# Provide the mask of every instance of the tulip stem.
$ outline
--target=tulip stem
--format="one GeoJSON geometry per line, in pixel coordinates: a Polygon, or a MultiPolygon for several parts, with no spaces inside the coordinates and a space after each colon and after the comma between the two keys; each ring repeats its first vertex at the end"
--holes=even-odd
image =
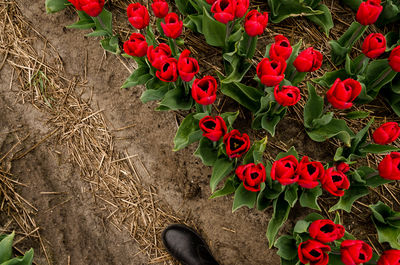
{"type": "Polygon", "coordinates": [[[171,49],[171,50],[173,57],[177,56],[177,52],[175,39],[169,38],[168,37],[168,42],[171,49]]]}
{"type": "Polygon", "coordinates": [[[203,109],[203,111],[204,113],[208,113],[208,106],[206,105],[202,105],[203,109]]]}

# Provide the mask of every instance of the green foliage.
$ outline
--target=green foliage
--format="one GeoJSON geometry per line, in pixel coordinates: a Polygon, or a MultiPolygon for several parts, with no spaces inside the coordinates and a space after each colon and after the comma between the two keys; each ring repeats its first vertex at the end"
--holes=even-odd
{"type": "Polygon", "coordinates": [[[320,186],[318,186],[312,189],[303,189],[299,200],[302,207],[306,207],[317,210],[321,210],[317,202],[319,196],[322,195],[322,190],[320,186]]]}
{"type": "Polygon", "coordinates": [[[46,12],[49,13],[53,13],[58,12],[64,9],[69,3],[67,0],[46,0],[45,3],[46,12]]]}
{"type": "Polygon", "coordinates": [[[22,257],[18,257],[12,258],[12,247],[14,236],[14,231],[12,234],[0,237],[1,238],[0,243],[0,264],[3,265],[31,265],[32,263],[34,251],[31,249],[25,253],[26,254],[22,257]]]}
{"type": "Polygon", "coordinates": [[[224,37],[226,34],[226,25],[214,19],[205,8],[203,8],[202,25],[202,31],[206,40],[207,43],[213,46],[222,47],[226,46],[225,45],[225,41],[224,37]]]}
{"type": "Polygon", "coordinates": [[[211,191],[213,192],[215,191],[217,186],[223,179],[225,177],[230,173],[231,173],[234,168],[234,162],[229,159],[225,157],[218,159],[215,163],[213,168],[211,177],[210,182],[211,191]]]}
{"type": "Polygon", "coordinates": [[[288,202],[284,199],[284,194],[282,193],[278,198],[274,200],[273,205],[273,214],[271,219],[269,222],[267,229],[266,235],[269,242],[269,246],[271,249],[273,245],[274,246],[276,236],[278,233],[280,229],[286,221],[288,217],[290,210],[290,206],[288,202]]]}
{"type": "Polygon", "coordinates": [[[175,137],[174,140],[174,151],[178,151],[184,148],[190,144],[192,143],[200,140],[202,136],[202,133],[199,127],[199,122],[198,120],[194,118],[194,113],[190,113],[192,114],[187,115],[179,127],[175,137]]]}
{"type": "Polygon", "coordinates": [[[260,106],[260,100],[263,95],[263,92],[256,88],[249,86],[244,85],[240,83],[221,83],[221,92],[227,96],[229,96],[240,104],[253,112],[257,112],[260,106]]]}
{"type": "Polygon", "coordinates": [[[379,201],[377,204],[369,206],[373,213],[371,217],[376,228],[378,233],[378,239],[380,243],[386,242],[389,243],[392,248],[396,249],[400,249],[400,212],[393,211],[390,207],[379,201]]]}
{"type": "Polygon", "coordinates": [[[80,29],[90,29],[95,27],[95,25],[94,18],[91,17],[84,12],[82,11],[77,11],[79,18],[79,20],[75,23],[65,27],[69,28],[80,29]]]}
{"type": "Polygon", "coordinates": [[[250,208],[253,208],[256,202],[257,197],[257,193],[256,192],[248,191],[244,186],[242,182],[239,187],[239,188],[236,189],[232,208],[232,212],[234,212],[238,209],[244,206],[246,206],[250,208]]]}
{"type": "Polygon", "coordinates": [[[145,84],[153,78],[153,77],[150,73],[150,66],[146,63],[146,59],[142,57],[143,58],[135,58],[136,62],[137,62],[138,66],[134,71],[128,78],[124,83],[121,88],[126,88],[133,87],[138,85],[145,84]]]}
{"type": "Polygon", "coordinates": [[[309,96],[306,104],[304,110],[304,123],[307,133],[312,140],[319,142],[325,141],[330,138],[335,137],[339,139],[344,142],[347,146],[351,146],[350,145],[351,138],[354,134],[347,125],[344,120],[334,119],[332,113],[324,113],[323,109],[324,105],[324,99],[317,94],[313,85],[307,83],[309,96]]]}

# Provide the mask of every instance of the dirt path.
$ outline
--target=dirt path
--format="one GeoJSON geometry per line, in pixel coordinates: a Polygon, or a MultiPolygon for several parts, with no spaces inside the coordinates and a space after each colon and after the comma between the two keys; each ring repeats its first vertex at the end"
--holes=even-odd
{"type": "MultiPolygon", "coordinates": [[[[24,16],[56,49],[60,54],[67,77],[86,76],[89,86],[93,87],[91,96],[88,91],[83,97],[93,96],[94,107],[102,111],[108,121],[108,125],[115,129],[122,128],[134,124],[134,126],[120,131],[113,131],[117,150],[132,155],[137,154],[150,174],[142,174],[144,183],[157,186],[160,199],[183,217],[187,216],[191,218],[208,241],[218,260],[223,264],[279,264],[275,251],[267,248],[265,233],[270,212],[264,213],[243,209],[234,214],[231,213],[231,198],[209,200],[210,191],[208,185],[210,169],[203,166],[199,160],[191,155],[194,150],[190,148],[178,153],[172,153],[172,140],[176,130],[176,113],[154,112],[155,104],[142,104],[139,99],[142,89],[120,90],[120,86],[129,73],[119,60],[113,56],[103,57],[103,51],[96,40],[85,38],[82,31],[64,29],[64,26],[73,23],[75,16],[67,10],[53,15],[46,15],[43,4],[25,0],[18,0],[19,5],[24,16]]],[[[68,156],[64,156],[64,146],[54,145],[51,139],[15,163],[13,174],[21,177],[21,181],[29,184],[29,188],[24,190],[24,195],[35,203],[38,209],[37,218],[38,225],[43,229],[43,236],[49,243],[49,251],[55,264],[67,264],[69,255],[72,264],[147,264],[145,255],[136,255],[138,246],[125,230],[118,231],[109,221],[103,210],[94,201],[89,184],[81,180],[75,164],[67,164],[68,156]],[[66,192],[61,195],[53,196],[40,194],[41,191],[66,192]]],[[[4,115],[3,123],[9,128],[16,127],[20,124],[35,137],[32,141],[37,142],[52,130],[45,127],[46,117],[29,104],[14,103],[18,90],[9,91],[10,68],[4,67],[1,73],[1,92],[5,92],[2,106],[12,106],[10,112],[15,116],[4,115]]],[[[43,252],[37,255],[39,264],[44,264],[43,252]]],[[[40,49],[40,43],[36,43],[35,48],[40,49]]]]}

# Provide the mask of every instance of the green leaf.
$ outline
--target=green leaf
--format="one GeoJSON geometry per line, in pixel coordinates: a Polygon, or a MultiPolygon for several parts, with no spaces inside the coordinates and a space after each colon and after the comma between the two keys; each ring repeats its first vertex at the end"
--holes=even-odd
{"type": "Polygon", "coordinates": [[[211,17],[207,10],[203,7],[203,13],[204,13],[202,22],[203,28],[203,33],[207,43],[213,46],[222,47],[224,47],[225,44],[226,26],[220,22],[216,21],[215,19],[211,17]]]}
{"type": "Polygon", "coordinates": [[[235,111],[237,112],[227,112],[223,113],[220,115],[227,124],[228,127],[232,127],[239,114],[239,111],[235,111]]]}
{"type": "Polygon", "coordinates": [[[304,124],[306,128],[313,128],[313,121],[321,117],[323,112],[324,102],[323,98],[318,95],[317,94],[313,85],[309,83],[307,83],[308,91],[308,99],[305,105],[304,110],[304,124]]]}
{"type": "Polygon", "coordinates": [[[272,248],[275,242],[275,238],[280,229],[287,219],[290,211],[290,206],[284,198],[284,195],[281,194],[280,197],[273,202],[273,209],[274,211],[271,219],[269,222],[267,229],[266,235],[269,242],[269,248],[272,248]]]}
{"type": "Polygon", "coordinates": [[[105,50],[117,55],[120,54],[119,44],[119,40],[117,36],[111,36],[113,37],[105,38],[100,41],[102,48],[105,49],[105,50]]]}
{"type": "Polygon", "coordinates": [[[31,265],[33,260],[34,251],[33,249],[29,249],[31,250],[27,251],[23,257],[17,257],[7,261],[3,263],[0,264],[3,265],[31,265]]]}
{"type": "Polygon", "coordinates": [[[361,146],[365,143],[367,136],[368,131],[371,125],[374,121],[374,118],[372,118],[365,127],[358,132],[352,139],[350,151],[350,153],[355,153],[356,155],[359,151],[360,147],[361,146]]]}
{"type": "Polygon", "coordinates": [[[297,194],[298,189],[298,185],[294,184],[290,185],[289,185],[286,187],[284,199],[288,202],[290,207],[293,208],[296,203],[298,199],[298,192],[297,194]]]}
{"type": "Polygon", "coordinates": [[[317,6],[316,10],[319,10],[323,12],[323,14],[317,15],[307,16],[306,18],[310,20],[316,24],[321,27],[326,36],[329,37],[329,33],[330,31],[334,26],[334,24],[332,18],[331,13],[329,9],[326,5],[322,4],[317,6]]]}
{"type": "Polygon", "coordinates": [[[195,14],[197,11],[192,4],[191,1],[185,0],[175,0],[175,4],[181,14],[186,15],[195,14]]]}
{"type": "Polygon", "coordinates": [[[107,36],[108,34],[108,32],[104,30],[94,30],[94,31],[86,35],[88,37],[94,37],[107,36]]]}
{"type": "Polygon", "coordinates": [[[252,65],[246,58],[235,55],[232,59],[231,66],[230,64],[231,71],[227,77],[221,80],[221,83],[227,83],[225,84],[232,83],[236,83],[243,86],[240,82],[252,65]]]}
{"type": "Polygon", "coordinates": [[[310,223],[317,220],[322,219],[323,219],[325,218],[321,215],[317,213],[311,213],[305,217],[304,220],[310,222],[310,223]]]}
{"type": "Polygon", "coordinates": [[[351,208],[354,202],[358,199],[368,194],[369,192],[368,188],[366,186],[362,185],[354,185],[352,184],[342,197],[340,197],[339,201],[333,206],[329,209],[329,213],[330,212],[341,209],[346,211],[347,212],[351,212],[351,208]]]}
{"type": "Polygon", "coordinates": [[[203,15],[188,15],[184,20],[183,22],[185,27],[190,29],[195,32],[197,32],[201,34],[203,34],[203,32],[202,27],[203,29],[202,23],[203,19],[203,15]]]}
{"type": "Polygon", "coordinates": [[[398,152],[400,149],[394,146],[384,145],[373,144],[369,144],[366,146],[361,148],[361,151],[367,153],[379,154],[391,152],[398,152]]]}
{"type": "Polygon", "coordinates": [[[283,20],[290,17],[306,16],[323,14],[323,11],[313,9],[309,6],[307,6],[306,2],[301,0],[288,0],[284,1],[280,0],[268,0],[268,5],[271,10],[271,21],[274,23],[279,23],[283,20]]]}
{"type": "Polygon", "coordinates": [[[292,236],[284,235],[280,237],[279,237],[275,243],[274,245],[277,249],[278,247],[277,255],[278,255],[282,258],[288,260],[292,260],[296,258],[297,256],[297,250],[296,241],[292,236]]]}
{"type": "Polygon", "coordinates": [[[194,154],[201,159],[204,165],[209,166],[213,166],[215,162],[217,159],[218,153],[216,149],[214,146],[212,141],[205,137],[204,137],[200,140],[198,148],[195,152],[194,154]]]}
{"type": "Polygon", "coordinates": [[[351,119],[362,119],[367,118],[370,114],[370,112],[360,111],[352,111],[354,112],[350,112],[346,113],[346,118],[351,119]]]}
{"type": "Polygon", "coordinates": [[[148,69],[147,65],[139,65],[137,69],[132,73],[124,83],[121,88],[126,88],[133,87],[139,85],[144,84],[153,78],[149,73],[149,67],[148,69]]]}
{"type": "Polygon", "coordinates": [[[46,0],[45,3],[46,12],[49,13],[54,13],[63,10],[69,2],[66,0],[46,0]]]}
{"type": "Polygon", "coordinates": [[[276,127],[286,113],[286,107],[285,110],[278,115],[275,115],[271,117],[267,114],[263,115],[261,119],[261,124],[262,128],[266,130],[267,130],[274,138],[275,134],[276,127]]]}
{"type": "Polygon", "coordinates": [[[330,87],[333,85],[337,78],[339,78],[342,80],[344,80],[350,77],[346,71],[345,69],[342,69],[331,72],[327,72],[320,78],[314,79],[313,81],[322,86],[326,87],[330,87]]]}
{"type": "Polygon", "coordinates": [[[298,154],[294,146],[293,146],[286,152],[282,152],[280,153],[276,156],[275,161],[276,161],[287,156],[292,155],[298,160],[299,159],[298,154]]]}
{"type": "Polygon", "coordinates": [[[202,135],[202,131],[199,129],[198,120],[194,119],[194,113],[190,113],[192,114],[187,115],[180,125],[174,139],[174,151],[178,151],[184,148],[190,144],[201,139],[202,135]]]}
{"type": "Polygon", "coordinates": [[[214,192],[210,197],[210,199],[211,199],[228,195],[234,193],[236,189],[235,182],[236,182],[235,179],[237,179],[236,175],[234,175],[230,177],[225,181],[224,186],[223,188],[214,192]]]}
{"type": "Polygon", "coordinates": [[[298,234],[306,233],[308,232],[308,228],[311,222],[310,221],[302,220],[298,220],[294,228],[293,229],[293,234],[297,233],[298,234]]]}
{"type": "Polygon", "coordinates": [[[77,11],[79,17],[79,21],[71,25],[65,27],[68,27],[66,28],[83,29],[90,29],[95,27],[95,23],[93,19],[93,18],[88,15],[83,11],[77,11]]]}
{"type": "Polygon", "coordinates": [[[385,242],[389,243],[392,248],[396,249],[400,249],[400,213],[394,211],[388,206],[381,202],[378,202],[377,204],[369,206],[373,213],[371,217],[376,227],[378,234],[378,241],[381,243],[385,242]]]}
{"type": "Polygon", "coordinates": [[[249,150],[246,154],[243,160],[243,164],[245,165],[246,164],[253,163],[258,164],[263,162],[263,154],[266,148],[267,142],[268,142],[268,138],[266,137],[258,141],[256,141],[249,150]]]}
{"type": "Polygon", "coordinates": [[[306,207],[317,210],[321,210],[319,206],[317,201],[319,196],[322,195],[322,190],[320,186],[318,186],[312,189],[303,189],[303,191],[300,196],[300,204],[302,207],[306,207]]]}
{"type": "Polygon", "coordinates": [[[13,232],[0,241],[0,264],[12,258],[12,246],[15,233],[13,232]]]}
{"type": "MultiPolygon", "coordinates": [[[[387,33],[385,36],[386,42],[387,40],[387,45],[386,52],[388,52],[392,50],[397,46],[400,45],[400,29],[399,32],[392,31],[387,33]]],[[[400,13],[400,8],[399,11],[400,13]]]]}
{"type": "MultiPolygon", "coordinates": [[[[291,77],[296,69],[293,64],[294,61],[297,57],[299,53],[300,48],[302,44],[302,39],[300,39],[300,40],[297,44],[292,47],[292,51],[291,55],[287,61],[287,67],[285,71],[285,75],[287,78],[291,77]]],[[[269,52],[269,47],[268,49],[268,54],[269,52]]]]}
{"type": "Polygon", "coordinates": [[[312,140],[319,142],[323,142],[330,138],[335,137],[336,137],[342,141],[348,146],[350,146],[350,140],[352,135],[354,134],[349,128],[344,120],[335,119],[331,119],[333,120],[328,124],[319,128],[306,130],[307,133],[312,140]]]}
{"type": "Polygon", "coordinates": [[[249,208],[253,208],[255,204],[257,196],[257,192],[248,191],[248,190],[244,188],[243,182],[235,192],[232,210],[232,212],[234,212],[238,209],[244,206],[246,206],[249,208]]]}
{"type": "Polygon", "coordinates": [[[378,59],[380,60],[375,60],[370,63],[367,68],[364,74],[365,78],[365,83],[367,95],[373,98],[375,98],[383,86],[391,82],[397,74],[397,72],[393,71],[389,65],[387,59],[378,59]]]}
{"type": "Polygon", "coordinates": [[[246,108],[255,113],[260,107],[260,100],[263,95],[263,92],[253,87],[244,85],[240,83],[228,83],[230,84],[221,83],[221,92],[227,96],[230,97],[246,108]]]}
{"type": "Polygon", "coordinates": [[[183,84],[173,89],[168,91],[165,95],[163,99],[159,104],[159,107],[156,109],[162,111],[169,110],[189,110],[192,108],[193,104],[193,98],[190,96],[186,95],[185,89],[183,85],[183,84]]]}
{"type": "Polygon", "coordinates": [[[211,177],[210,182],[211,191],[214,192],[217,186],[222,180],[225,176],[226,176],[233,170],[234,162],[226,158],[219,158],[214,164],[211,177]]]}
{"type": "Polygon", "coordinates": [[[385,179],[378,175],[367,179],[366,184],[366,186],[370,187],[375,188],[379,186],[385,184],[390,183],[393,181],[391,180],[385,179]]]}

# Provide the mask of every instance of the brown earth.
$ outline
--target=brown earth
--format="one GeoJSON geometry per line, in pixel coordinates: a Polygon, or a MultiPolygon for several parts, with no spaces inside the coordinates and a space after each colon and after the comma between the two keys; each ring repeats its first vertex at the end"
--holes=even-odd
{"type": "MultiPolygon", "coordinates": [[[[119,88],[134,66],[127,61],[105,53],[96,39],[84,37],[85,32],[64,28],[76,20],[76,15],[69,10],[50,15],[45,14],[44,3],[25,0],[17,0],[23,15],[57,50],[62,60],[66,76],[86,78],[89,89],[84,91],[83,97],[93,97],[92,104],[95,109],[102,110],[115,137],[116,149],[131,155],[137,154],[150,174],[143,174],[143,183],[157,187],[158,198],[181,216],[190,219],[210,244],[211,248],[220,264],[280,264],[274,249],[268,249],[265,233],[272,209],[262,212],[246,209],[231,213],[232,197],[209,200],[210,192],[209,184],[210,168],[203,166],[200,160],[193,156],[194,146],[176,153],[172,152],[173,145],[172,140],[182,116],[179,112],[155,112],[156,103],[142,104],[139,98],[144,88],[138,87],[125,90],[119,88]],[[133,124],[129,129],[117,130],[133,124]]],[[[139,246],[126,231],[118,229],[108,221],[106,212],[94,199],[92,187],[80,177],[81,173],[65,150],[65,146],[50,138],[22,158],[13,162],[11,172],[28,188],[20,188],[20,193],[38,209],[35,219],[46,245],[52,264],[68,264],[69,256],[71,264],[148,264],[149,260],[147,256],[139,252],[139,246]],[[44,194],[40,192],[61,192],[55,195],[44,194]]],[[[13,72],[6,63],[0,73],[0,154],[8,151],[18,139],[29,133],[29,138],[22,143],[25,149],[37,143],[52,131],[51,124],[47,124],[48,117],[27,102],[23,104],[18,100],[19,90],[9,83],[13,72]]],[[[302,122],[297,111],[293,110],[277,128],[278,134],[268,147],[268,157],[274,157],[277,153],[294,145],[302,155],[308,155],[315,160],[330,161],[332,156],[332,145],[327,143],[319,144],[313,143],[304,132],[302,122]]],[[[306,212],[299,208],[292,211],[285,232],[306,212]]],[[[302,37],[292,33],[300,29],[294,26],[285,28],[276,28],[277,32],[293,36],[292,42],[302,37]]],[[[38,264],[46,264],[46,258],[37,244],[35,260],[38,264]]],[[[311,44],[326,51],[326,43],[315,41],[311,44]]],[[[236,126],[249,123],[245,112],[236,126]]],[[[272,41],[273,32],[269,31],[262,44],[272,41]]],[[[33,46],[38,50],[42,49],[41,43],[33,41],[33,46]]],[[[358,218],[347,220],[349,226],[353,227],[358,218]]],[[[24,248],[28,247],[33,241],[24,241],[24,248]]],[[[300,27],[305,28],[310,24],[305,21],[300,27]]],[[[252,134],[254,141],[262,136],[252,134]]],[[[332,204],[328,198],[324,204],[332,204]]],[[[16,86],[18,77],[13,76],[16,86]]]]}

